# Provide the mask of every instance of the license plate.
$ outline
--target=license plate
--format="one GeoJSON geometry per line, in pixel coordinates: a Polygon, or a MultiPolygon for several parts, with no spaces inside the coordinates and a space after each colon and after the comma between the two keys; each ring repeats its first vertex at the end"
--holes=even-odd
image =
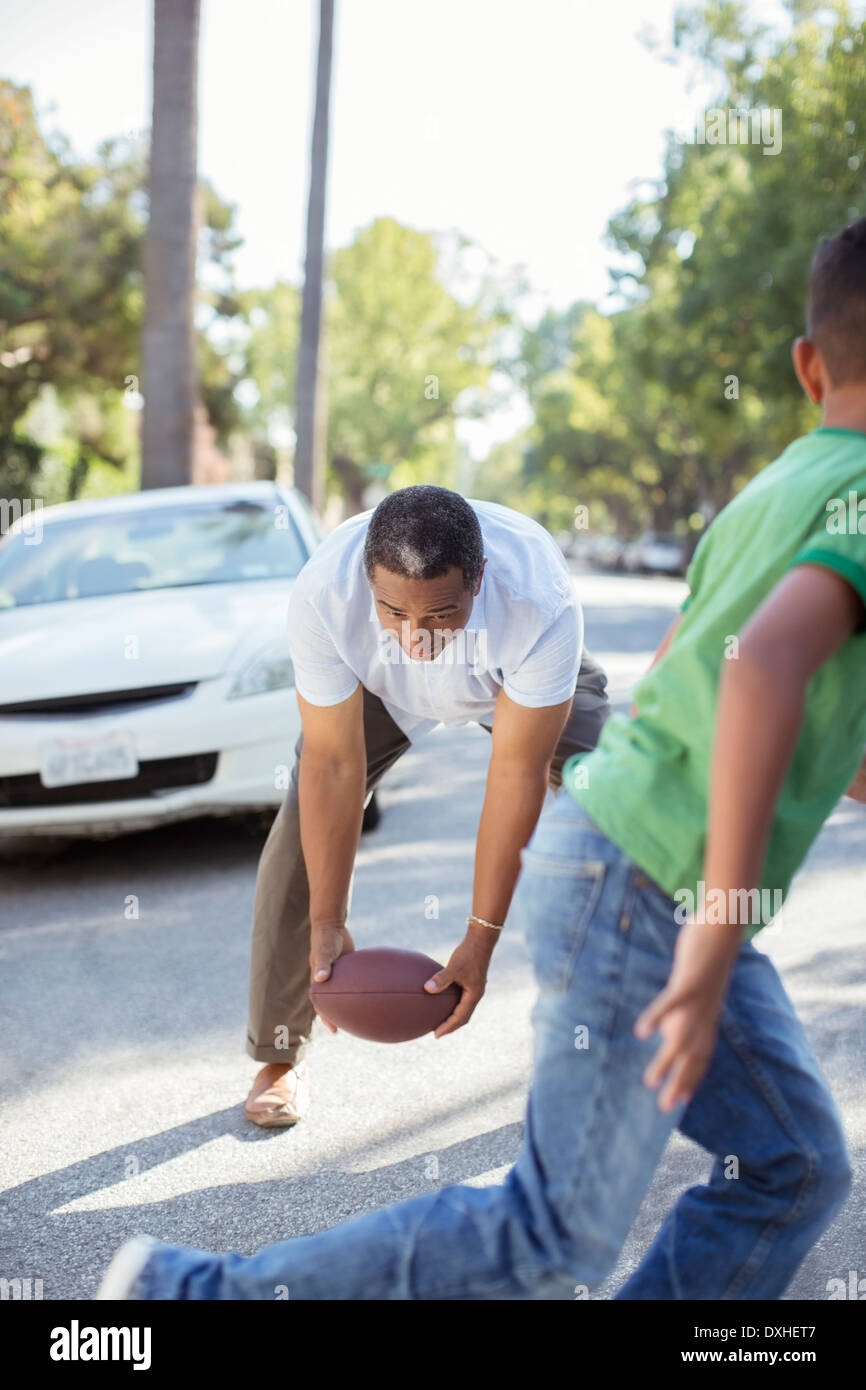
{"type": "Polygon", "coordinates": [[[56,740],[43,747],[40,779],[44,787],[51,787],[134,778],[138,773],[138,762],[131,734],[115,733],[88,738],[56,740]]]}

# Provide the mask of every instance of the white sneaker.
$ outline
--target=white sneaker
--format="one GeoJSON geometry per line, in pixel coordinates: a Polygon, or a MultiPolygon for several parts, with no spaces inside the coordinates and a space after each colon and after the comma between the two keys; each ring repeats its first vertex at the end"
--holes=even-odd
{"type": "Polygon", "coordinates": [[[149,1236],[139,1235],[126,1241],[117,1249],[104,1274],[94,1300],[104,1301],[129,1301],[130,1291],[155,1246],[160,1242],[149,1236]]]}

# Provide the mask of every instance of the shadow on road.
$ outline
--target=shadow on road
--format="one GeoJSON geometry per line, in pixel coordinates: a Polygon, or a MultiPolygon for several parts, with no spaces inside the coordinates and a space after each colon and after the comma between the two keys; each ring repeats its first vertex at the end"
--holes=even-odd
{"type": "MultiPolygon", "coordinates": [[[[436,1150],[437,1165],[431,1177],[417,1153],[398,1162],[353,1171],[345,1167],[321,1169],[313,1173],[256,1182],[256,1208],[282,1214],[262,1240],[251,1246],[243,1217],[250,1200],[250,1182],[204,1187],[153,1203],[123,1203],[103,1211],[56,1211],[101,1189],[117,1186],[117,1178],[129,1156],[131,1144],[123,1144],[8,1190],[4,1195],[0,1224],[5,1236],[0,1245],[0,1262],[11,1268],[19,1262],[15,1249],[21,1224],[32,1227],[36,1211],[41,1215],[36,1256],[46,1299],[92,1297],[105,1266],[120,1242],[139,1231],[192,1247],[251,1254],[264,1243],[311,1234],[378,1206],[383,1185],[395,1202],[450,1184],[466,1182],[513,1162],[521,1141],[522,1125],[514,1122],[436,1150]],[[68,1268],[70,1251],[85,1248],[93,1255],[89,1281],[68,1268]],[[328,1211],[324,1224],[316,1214],[328,1211]]],[[[139,1172],[229,1135],[241,1142],[291,1142],[292,1131],[259,1131],[249,1124],[235,1105],[134,1142],[139,1172]]],[[[415,1133],[423,1139],[427,1126],[418,1124],[415,1133]]]]}
{"type": "Polygon", "coordinates": [[[255,866],[267,833],[266,824],[253,818],[221,817],[191,819],[106,840],[49,838],[44,844],[37,836],[27,841],[0,838],[0,886],[12,886],[16,881],[37,878],[41,887],[55,875],[67,880],[71,874],[89,878],[116,871],[121,864],[124,869],[161,870],[180,860],[186,873],[207,867],[215,855],[237,867],[255,866]]]}

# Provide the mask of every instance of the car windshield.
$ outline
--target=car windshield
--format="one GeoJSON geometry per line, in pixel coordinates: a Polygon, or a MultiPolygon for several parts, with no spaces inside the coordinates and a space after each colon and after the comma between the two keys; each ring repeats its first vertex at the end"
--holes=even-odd
{"type": "Polygon", "coordinates": [[[306,560],[306,551],[285,507],[242,500],[111,512],[47,522],[38,529],[32,526],[0,542],[0,609],[198,585],[294,578],[306,560]]]}

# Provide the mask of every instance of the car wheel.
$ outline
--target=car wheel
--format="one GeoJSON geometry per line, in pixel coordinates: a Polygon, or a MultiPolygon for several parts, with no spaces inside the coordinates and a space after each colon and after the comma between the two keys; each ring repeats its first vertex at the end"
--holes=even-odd
{"type": "Polygon", "coordinates": [[[236,817],[236,821],[245,834],[252,839],[258,840],[266,838],[277,813],[278,808],[270,808],[263,810],[244,813],[236,817]]]}
{"type": "Polygon", "coordinates": [[[47,836],[20,837],[0,837],[0,866],[35,868],[50,862],[66,853],[78,843],[75,837],[47,836]]]}

